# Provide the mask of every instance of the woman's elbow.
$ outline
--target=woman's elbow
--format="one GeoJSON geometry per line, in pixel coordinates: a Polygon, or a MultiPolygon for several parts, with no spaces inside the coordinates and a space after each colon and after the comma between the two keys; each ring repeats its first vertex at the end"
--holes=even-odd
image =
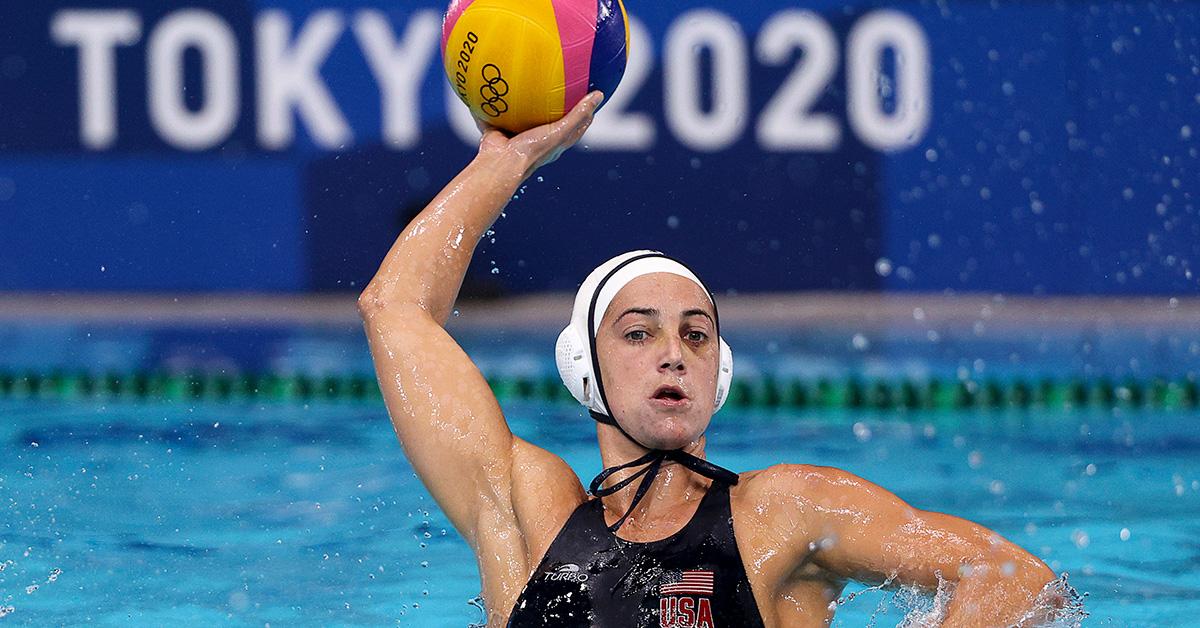
{"type": "Polygon", "coordinates": [[[369,287],[360,294],[358,301],[358,309],[362,320],[369,329],[385,330],[391,337],[402,337],[410,335],[419,335],[428,333],[427,324],[434,321],[428,311],[415,301],[406,298],[386,295],[369,287]]]}
{"type": "Polygon", "coordinates": [[[1035,559],[1034,564],[1028,566],[1020,573],[1014,575],[1013,590],[1016,597],[1016,605],[1026,607],[1021,619],[1016,625],[1021,626],[1039,626],[1052,623],[1066,606],[1068,601],[1062,590],[1051,585],[1058,579],[1051,569],[1039,560],[1035,559]]]}
{"type": "Polygon", "coordinates": [[[1054,572],[1043,562],[1031,556],[1012,556],[990,560],[976,566],[976,570],[981,567],[980,579],[1008,598],[1014,604],[1021,606],[1029,605],[1042,606],[1044,602],[1053,605],[1053,600],[1043,597],[1047,585],[1056,579],[1054,572]]]}
{"type": "Polygon", "coordinates": [[[1049,583],[1056,579],[1056,574],[1041,560],[1021,548],[1002,565],[1002,574],[1006,568],[1023,582],[1027,588],[1031,588],[1039,592],[1049,583]]]}
{"type": "Polygon", "coordinates": [[[357,302],[357,307],[361,318],[365,320],[372,318],[377,314],[384,309],[386,302],[377,285],[372,282],[360,293],[357,302]]]}
{"type": "Polygon", "coordinates": [[[402,290],[398,290],[395,282],[384,282],[377,278],[371,281],[360,294],[358,300],[358,311],[364,320],[372,318],[382,312],[402,309],[415,303],[416,299],[402,290]]]}

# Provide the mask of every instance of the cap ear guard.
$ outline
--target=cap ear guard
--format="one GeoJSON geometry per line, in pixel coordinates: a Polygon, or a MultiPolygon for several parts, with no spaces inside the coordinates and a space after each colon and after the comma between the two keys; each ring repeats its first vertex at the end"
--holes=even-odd
{"type": "Polygon", "coordinates": [[[586,389],[594,378],[591,377],[591,364],[588,345],[585,339],[579,338],[579,334],[573,325],[568,325],[560,334],[557,340],[555,353],[557,369],[564,384],[576,400],[582,404],[590,407],[589,397],[592,397],[586,389]]]}
{"type": "Polygon", "coordinates": [[[716,396],[714,408],[714,413],[720,410],[728,397],[728,393],[731,387],[731,383],[733,372],[733,359],[732,350],[723,338],[719,337],[719,369],[717,381],[716,396]]]}

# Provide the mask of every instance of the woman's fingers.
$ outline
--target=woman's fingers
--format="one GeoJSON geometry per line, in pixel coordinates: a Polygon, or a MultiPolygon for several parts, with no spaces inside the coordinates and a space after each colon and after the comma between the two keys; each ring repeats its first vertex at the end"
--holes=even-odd
{"type": "Polygon", "coordinates": [[[579,103],[562,119],[555,124],[550,134],[555,140],[557,147],[565,150],[579,141],[589,127],[594,117],[594,113],[603,99],[603,95],[597,91],[591,93],[579,103]]]}
{"type": "Polygon", "coordinates": [[[570,139],[574,131],[581,127],[586,128],[590,122],[595,111],[603,99],[603,95],[598,91],[594,91],[583,99],[569,112],[562,118],[555,122],[532,129],[519,136],[523,139],[535,144],[542,143],[560,144],[565,140],[570,139]]]}
{"type": "Polygon", "coordinates": [[[483,135],[481,149],[487,147],[493,149],[500,148],[511,151],[529,161],[533,165],[531,170],[556,160],[569,148],[580,140],[592,122],[594,113],[604,98],[602,92],[594,91],[586,96],[562,118],[557,121],[530,129],[515,136],[511,136],[485,122],[475,119],[483,135]]]}
{"type": "Polygon", "coordinates": [[[571,129],[565,132],[571,136],[575,131],[581,127],[585,129],[589,126],[593,118],[595,112],[604,98],[602,93],[598,91],[594,91],[583,99],[566,115],[562,121],[567,129],[571,129]]]}

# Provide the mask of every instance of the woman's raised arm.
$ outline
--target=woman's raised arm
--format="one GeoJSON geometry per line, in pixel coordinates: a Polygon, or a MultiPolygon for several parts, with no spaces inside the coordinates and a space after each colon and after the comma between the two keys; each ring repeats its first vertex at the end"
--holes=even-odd
{"type": "Polygon", "coordinates": [[[560,121],[533,129],[511,138],[494,128],[485,128],[478,155],[404,230],[385,258],[377,274],[360,295],[359,309],[364,321],[376,370],[390,416],[409,461],[454,525],[473,543],[481,519],[495,513],[489,504],[511,512],[512,469],[516,443],[483,376],[443,327],[453,308],[464,275],[478,241],[496,219],[521,183],[539,167],[552,161],[580,139],[590,123],[601,96],[593,92],[560,121]]]}

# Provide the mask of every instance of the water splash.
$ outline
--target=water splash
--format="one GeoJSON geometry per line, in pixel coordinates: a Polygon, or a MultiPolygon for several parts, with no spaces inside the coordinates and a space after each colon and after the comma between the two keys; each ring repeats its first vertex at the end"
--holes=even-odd
{"type": "MultiPolygon", "coordinates": [[[[910,586],[900,587],[890,595],[881,599],[871,616],[867,626],[873,628],[878,618],[894,610],[904,614],[897,628],[916,628],[941,626],[953,598],[955,583],[943,579],[939,573],[937,590],[931,595],[926,589],[910,586]]],[[[1083,620],[1089,616],[1083,606],[1087,593],[1081,594],[1068,583],[1068,573],[1064,574],[1046,584],[1035,599],[1032,606],[1015,625],[1022,626],[1036,626],[1040,628],[1081,628],[1083,620]]],[[[841,597],[831,604],[831,609],[845,605],[864,594],[885,589],[894,581],[894,576],[882,583],[841,597]]]]}
{"type": "Polygon", "coordinates": [[[955,588],[954,584],[943,579],[939,575],[937,589],[932,598],[923,592],[919,592],[915,589],[903,589],[897,592],[895,597],[900,607],[909,609],[897,628],[917,628],[925,626],[940,626],[943,621],[955,588]]]}
{"type": "Polygon", "coordinates": [[[1064,573],[1045,585],[1035,600],[1034,606],[1021,619],[1018,625],[1033,625],[1049,628],[1079,628],[1089,615],[1084,608],[1084,601],[1088,594],[1078,592],[1068,581],[1068,573],[1064,573]]]}
{"type": "MultiPolygon", "coordinates": [[[[44,581],[40,583],[36,582],[25,587],[25,591],[26,595],[31,595],[37,591],[42,585],[56,582],[63,571],[58,568],[53,568],[44,581]]],[[[16,609],[13,605],[7,604],[13,597],[10,595],[4,599],[4,603],[0,603],[0,618],[13,614],[16,609]]],[[[6,560],[0,563],[0,572],[7,568],[16,564],[11,560],[6,560]]]]}
{"type": "Polygon", "coordinates": [[[468,624],[468,628],[486,628],[487,622],[487,613],[485,601],[481,593],[467,602],[468,605],[473,607],[479,611],[480,615],[478,622],[471,622],[468,624]]]}
{"type": "MultiPolygon", "coordinates": [[[[833,611],[838,607],[845,605],[862,595],[870,592],[883,590],[889,586],[896,578],[896,574],[891,574],[884,582],[840,597],[829,604],[829,610],[833,611]]],[[[869,628],[873,627],[877,616],[886,613],[889,606],[894,606],[894,602],[890,602],[886,600],[881,601],[871,616],[870,620],[867,625],[869,628]]],[[[895,595],[893,593],[892,600],[894,601],[895,595]]]]}

